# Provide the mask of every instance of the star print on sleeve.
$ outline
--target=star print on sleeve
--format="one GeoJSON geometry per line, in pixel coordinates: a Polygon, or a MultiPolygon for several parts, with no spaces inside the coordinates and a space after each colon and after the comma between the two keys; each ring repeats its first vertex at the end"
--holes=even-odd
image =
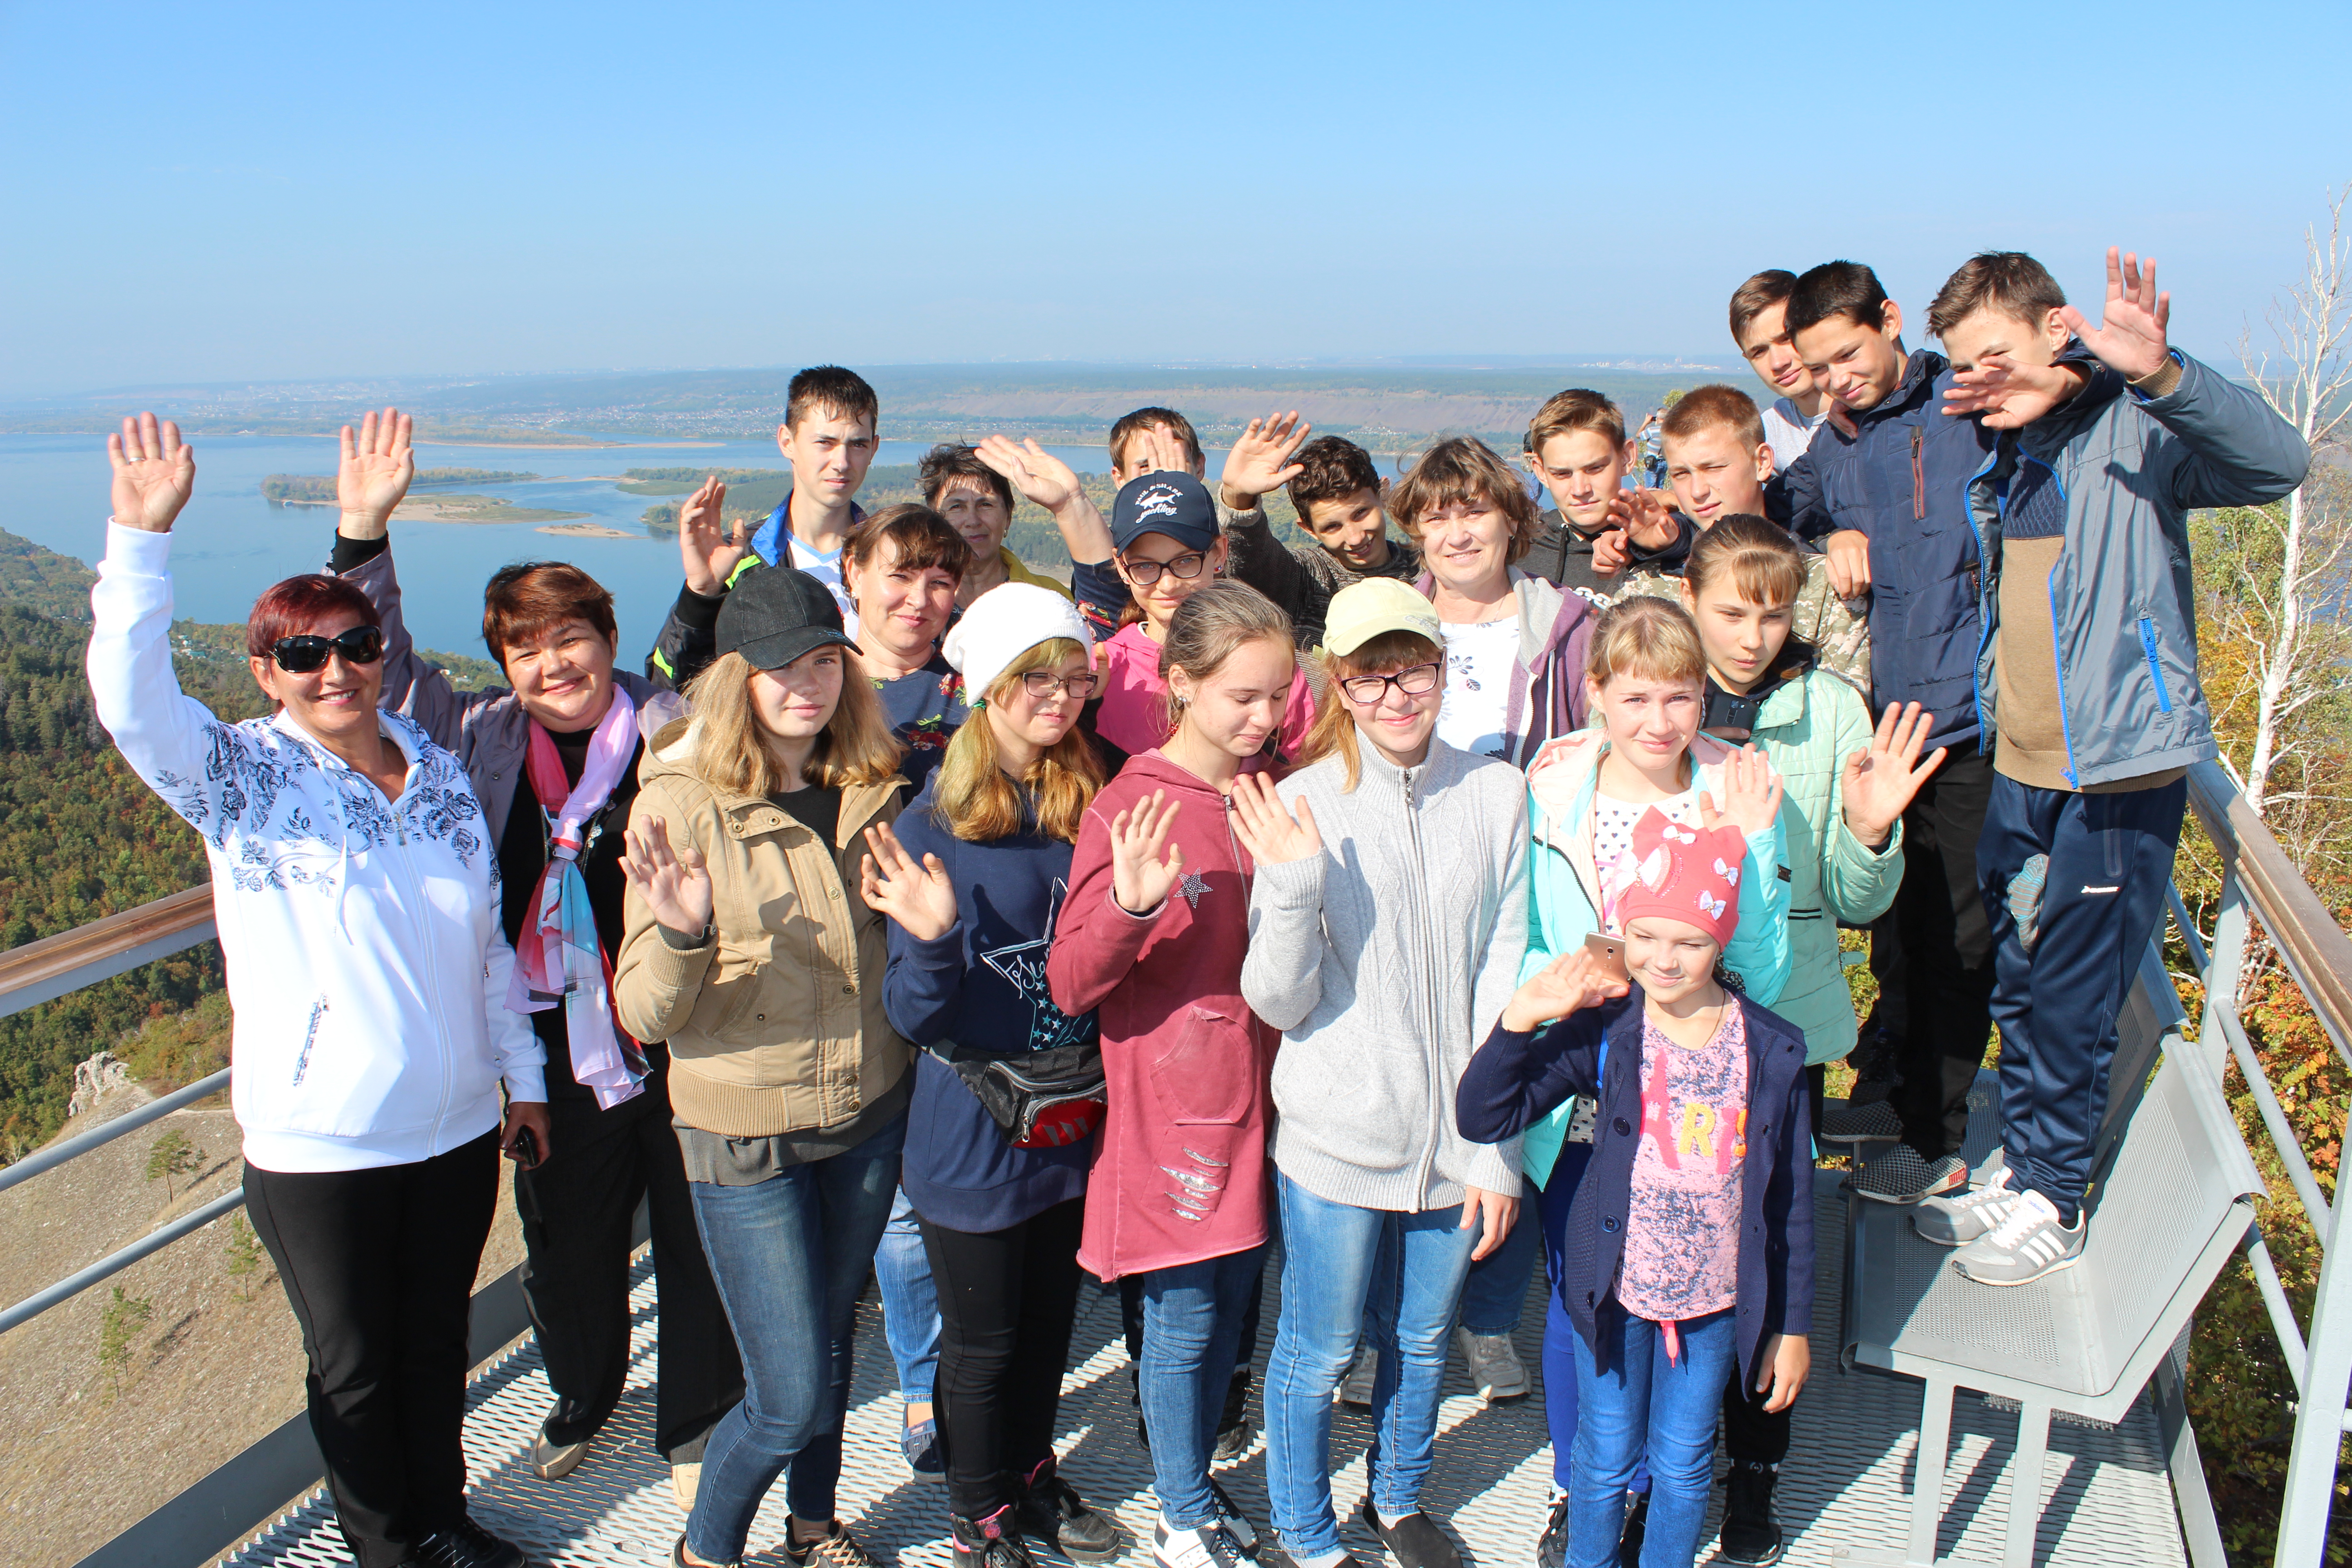
{"type": "Polygon", "coordinates": [[[1018,990],[1032,1005],[1028,1048],[1034,1052],[1081,1043],[1093,1026],[1095,1015],[1091,1011],[1076,1018],[1061,1011],[1052,1000],[1046,975],[1046,960],[1055,924],[1067,890],[1066,881],[1056,878],[1051,894],[1045,931],[1038,940],[1002,947],[977,949],[977,955],[992,970],[1018,990]]]}

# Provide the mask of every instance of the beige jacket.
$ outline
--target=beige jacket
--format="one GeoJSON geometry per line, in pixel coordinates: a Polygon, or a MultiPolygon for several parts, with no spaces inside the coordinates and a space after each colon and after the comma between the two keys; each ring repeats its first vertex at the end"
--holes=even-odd
{"type": "Polygon", "coordinates": [[[633,887],[626,897],[624,937],[614,979],[618,1020],[635,1038],[667,1041],[672,1063],[669,1091],[674,1111],[690,1126],[730,1137],[761,1137],[834,1127],[849,1121],[893,1089],[911,1064],[911,1050],[884,1016],[886,921],[859,896],[864,828],[896,818],[901,781],[844,787],[836,844],[824,845],[799,821],[764,797],[719,792],[690,765],[698,734],[691,720],[680,720],[659,731],[642,763],[631,827],[663,818],[673,845],[691,844],[707,858],[714,884],[713,940],[694,950],[678,950],[665,940],[646,900],[633,887]]]}

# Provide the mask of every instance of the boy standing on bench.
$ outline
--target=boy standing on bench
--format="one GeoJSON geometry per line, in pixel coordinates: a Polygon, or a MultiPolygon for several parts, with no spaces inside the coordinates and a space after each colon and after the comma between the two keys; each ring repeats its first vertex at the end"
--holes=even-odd
{"type": "Polygon", "coordinates": [[[2023,253],[1979,254],[1948,279],[1927,315],[1956,371],[1944,410],[2000,433],[1990,463],[1969,485],[1968,500],[1985,551],[1979,610],[1988,630],[1976,678],[1995,766],[1977,859],[1980,897],[1993,931],[2004,1165],[1970,1194],[1923,1203],[1913,1222],[1923,1237],[1957,1247],[1955,1269],[1983,1285],[2019,1286],[2071,1265],[2084,1248],[2084,1215],[2123,1004],[2162,913],[2185,807],[2187,767],[2219,754],[2198,672],[2187,517],[2191,509],[2265,504],[2294,490],[2310,464],[2306,444],[2253,393],[2167,345],[2169,298],[2156,291],[2155,266],[2109,249],[2104,322],[2095,327],[2070,306],[2050,273],[2023,253]],[[2072,334],[2100,362],[2087,385],[2057,363],[2072,334]]]}

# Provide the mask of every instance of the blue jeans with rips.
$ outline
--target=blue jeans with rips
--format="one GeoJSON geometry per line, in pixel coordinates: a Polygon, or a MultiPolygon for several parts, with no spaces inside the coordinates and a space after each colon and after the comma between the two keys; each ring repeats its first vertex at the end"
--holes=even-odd
{"type": "Polygon", "coordinates": [[[1369,1318],[1379,1359],[1371,1403],[1375,1427],[1369,1464],[1372,1501],[1384,1518],[1396,1519],[1418,1510],[1420,1488],[1429,1470],[1454,1314],[1478,1232],[1460,1228],[1461,1206],[1415,1213],[1366,1209],[1325,1200],[1277,1172],[1276,1185],[1285,1249],[1281,1311],[1266,1376],[1267,1476],[1272,1521],[1294,1558],[1343,1551],[1331,1496],[1329,1447],[1333,1396],[1352,1359],[1360,1325],[1369,1318]]]}
{"type": "Polygon", "coordinates": [[[1681,1353],[1671,1363],[1661,1325],[1623,1311],[1612,1300],[1603,1301],[1599,1327],[1609,1347],[1610,1369],[1599,1373],[1591,1346],[1573,1337],[1579,1403],[1570,1500],[1568,1568],[1615,1568],[1629,1487],[1645,1456],[1652,1485],[1641,1568],[1689,1568],[1697,1553],[1711,1484],[1716,1424],[1737,1352],[1736,1313],[1729,1309],[1678,1324],[1681,1353]]]}
{"type": "Polygon", "coordinates": [[[689,1183],[705,1251],[742,1358],[746,1397],[709,1433],[697,1500],[685,1531],[688,1549],[706,1562],[730,1562],[740,1556],[754,1516],[772,1481],[789,1468],[786,1499],[794,1516],[817,1522],[833,1519],[851,1370],[855,1308],[898,1186],[907,1119],[902,1115],[864,1142],[838,1155],[794,1166],[752,1186],[689,1183]]]}
{"type": "Polygon", "coordinates": [[[1258,1285],[1265,1248],[1262,1247],[1144,1273],[1140,1278],[1144,1323],[1138,1390],[1150,1444],[1155,1491],[1171,1529],[1194,1529],[1215,1521],[1215,1502],[1208,1484],[1209,1466],[1249,1299],[1258,1285]]]}

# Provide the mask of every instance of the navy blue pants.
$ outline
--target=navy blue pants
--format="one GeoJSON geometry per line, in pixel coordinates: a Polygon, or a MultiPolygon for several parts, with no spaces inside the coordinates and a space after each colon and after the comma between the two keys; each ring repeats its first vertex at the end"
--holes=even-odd
{"type": "Polygon", "coordinates": [[[2000,1035],[1999,1079],[2011,1186],[2040,1191],[2072,1226],[2091,1177],[2095,1142],[2108,1100],[2108,1070],[2118,1042],[2117,1018],[2140,962],[2162,916],[2186,804],[2186,779],[2140,792],[2087,795],[2033,787],[2001,775],[1995,778],[1978,850],[1979,889],[1992,927],[1996,976],[1991,1012],[2000,1035]],[[2034,854],[2050,858],[2032,950],[2021,944],[2008,895],[2011,882],[2034,854]]]}

